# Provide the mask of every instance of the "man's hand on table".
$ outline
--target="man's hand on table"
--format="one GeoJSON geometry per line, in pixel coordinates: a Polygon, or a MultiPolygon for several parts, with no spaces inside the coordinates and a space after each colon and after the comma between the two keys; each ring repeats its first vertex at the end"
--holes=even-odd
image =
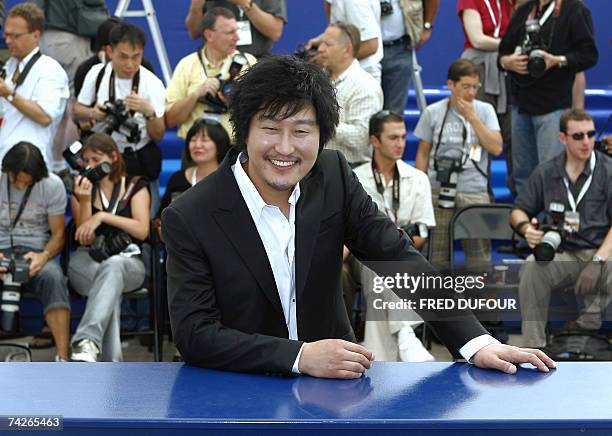
{"type": "Polygon", "coordinates": [[[543,372],[548,372],[550,368],[556,368],[555,362],[543,352],[537,349],[523,348],[502,344],[490,344],[479,350],[472,358],[473,363],[480,368],[496,369],[509,374],[514,374],[517,370],[516,364],[526,363],[530,363],[543,372]]]}

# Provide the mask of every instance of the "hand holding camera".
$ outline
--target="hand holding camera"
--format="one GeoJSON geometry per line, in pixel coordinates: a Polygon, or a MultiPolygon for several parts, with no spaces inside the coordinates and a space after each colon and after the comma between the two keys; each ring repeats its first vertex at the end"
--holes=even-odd
{"type": "Polygon", "coordinates": [[[29,261],[29,277],[33,277],[37,275],[42,269],[48,261],[49,261],[50,257],[47,251],[37,252],[31,251],[25,254],[24,254],[23,258],[25,261],[29,261]]]}
{"type": "Polygon", "coordinates": [[[75,178],[75,182],[74,186],[73,193],[77,198],[80,203],[91,199],[92,192],[93,186],[92,182],[86,177],[82,175],[76,175],[75,178]]]}
{"type": "Polygon", "coordinates": [[[544,232],[538,229],[539,224],[537,218],[532,218],[530,223],[526,224],[525,227],[524,236],[530,248],[533,249],[536,245],[540,243],[544,235],[544,232]]]}
{"type": "Polygon", "coordinates": [[[217,95],[217,94],[220,89],[220,79],[213,77],[211,78],[207,78],[200,86],[196,92],[198,96],[198,98],[202,98],[209,94],[213,96],[217,95]]]}
{"type": "Polygon", "coordinates": [[[125,107],[129,110],[143,114],[146,117],[151,115],[155,116],[155,110],[153,106],[149,100],[139,95],[132,91],[133,93],[125,98],[125,107]]]}
{"type": "Polygon", "coordinates": [[[76,230],[75,234],[75,238],[80,244],[84,246],[91,245],[95,239],[95,230],[102,224],[103,220],[103,215],[106,212],[98,212],[90,217],[90,218],[81,224],[76,230]]]}
{"type": "Polygon", "coordinates": [[[524,54],[516,53],[512,53],[514,54],[503,56],[502,59],[501,65],[505,70],[512,71],[518,74],[523,75],[528,75],[527,65],[528,61],[528,55],[524,54]]]}

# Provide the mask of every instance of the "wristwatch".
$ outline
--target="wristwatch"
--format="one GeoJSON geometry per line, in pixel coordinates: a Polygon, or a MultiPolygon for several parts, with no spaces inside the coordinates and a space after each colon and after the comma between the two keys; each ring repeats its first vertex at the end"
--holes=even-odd
{"type": "Polygon", "coordinates": [[[560,68],[566,67],[568,63],[567,60],[567,59],[564,55],[560,55],[559,57],[559,61],[558,66],[560,68]]]}
{"type": "Polygon", "coordinates": [[[594,255],[592,259],[593,262],[602,263],[606,262],[605,261],[605,260],[602,256],[596,255],[594,255]]]}
{"type": "Polygon", "coordinates": [[[247,12],[250,10],[253,4],[253,0],[249,0],[249,2],[244,6],[240,6],[240,9],[244,12],[246,13],[247,12]]]}
{"type": "Polygon", "coordinates": [[[11,92],[6,98],[8,102],[13,103],[14,99],[16,93],[15,90],[12,90],[11,92]]]}
{"type": "Polygon", "coordinates": [[[431,30],[432,28],[433,27],[431,22],[429,22],[427,21],[423,23],[423,28],[426,30],[431,30]]]}

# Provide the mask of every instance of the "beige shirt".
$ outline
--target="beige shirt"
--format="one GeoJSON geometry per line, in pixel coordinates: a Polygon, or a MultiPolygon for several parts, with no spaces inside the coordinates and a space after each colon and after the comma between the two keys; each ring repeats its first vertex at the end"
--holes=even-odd
{"type": "MultiPolygon", "coordinates": [[[[233,55],[240,52],[237,50],[217,65],[213,65],[206,57],[202,48],[202,58],[204,66],[201,63],[196,52],[192,53],[180,60],[174,71],[171,81],[167,88],[166,95],[166,112],[170,109],[174,103],[182,99],[191,93],[195,92],[200,85],[208,78],[218,76],[222,71],[227,70],[232,61],[233,55]]],[[[185,122],[180,125],[178,129],[178,137],[185,138],[188,131],[197,119],[202,117],[209,107],[202,103],[197,103],[193,110],[185,122]]],[[[229,121],[229,115],[226,113],[218,116],[219,121],[232,137],[232,128],[229,121]]],[[[247,53],[242,53],[247,57],[248,63],[247,68],[253,65],[257,62],[256,58],[247,53]]]]}

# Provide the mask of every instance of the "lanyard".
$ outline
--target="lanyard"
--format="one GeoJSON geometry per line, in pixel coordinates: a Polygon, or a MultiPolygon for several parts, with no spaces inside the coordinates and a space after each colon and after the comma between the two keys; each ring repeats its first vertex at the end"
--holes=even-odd
{"type": "MultiPolygon", "coordinates": [[[[393,219],[397,227],[398,225],[398,211],[400,202],[399,173],[397,163],[395,165],[392,190],[393,194],[392,207],[393,219]]],[[[372,160],[372,172],[375,180],[377,191],[381,195],[387,216],[391,218],[389,215],[389,210],[386,199],[384,195],[385,188],[384,187],[381,174],[377,169],[374,160],[372,160]]]]}
{"type": "Polygon", "coordinates": [[[11,248],[14,248],[13,237],[13,231],[16,225],[22,214],[26,204],[32,191],[33,185],[28,186],[24,195],[21,200],[20,205],[14,220],[11,223],[11,211],[10,188],[10,182],[8,179],[8,173],[7,176],[7,195],[8,199],[9,219],[10,225],[9,229],[10,241],[11,248]]]}
{"type": "MultiPolygon", "coordinates": [[[[542,27],[553,13],[556,9],[558,14],[561,4],[557,4],[557,0],[553,0],[548,7],[542,16],[539,20],[540,27],[542,27]]],[[[532,10],[530,14],[531,19],[535,18],[537,11],[539,11],[539,0],[538,1],[532,10]]]]}
{"type": "MultiPolygon", "coordinates": [[[[115,75],[114,70],[112,70],[109,79],[109,101],[113,103],[115,102],[115,75]]],[[[139,86],[140,72],[140,68],[134,76],[132,80],[132,91],[136,94],[138,94],[139,86]]]]}
{"type": "MultiPolygon", "coordinates": [[[[464,121],[463,117],[460,117],[460,122],[461,120],[463,126],[462,135],[463,144],[462,145],[462,160],[461,165],[462,169],[467,162],[468,153],[467,152],[466,145],[469,144],[471,138],[468,137],[468,130],[464,121]]],[[[441,124],[437,142],[434,146],[434,163],[435,165],[435,160],[438,155],[439,149],[441,142],[443,131],[450,109],[450,98],[441,124]]]]}
{"type": "Polygon", "coordinates": [[[596,160],[595,152],[592,150],[590,160],[590,166],[591,172],[588,178],[584,184],[578,196],[577,200],[574,199],[574,197],[569,188],[569,182],[566,176],[563,179],[564,185],[565,185],[569,202],[573,212],[576,212],[578,205],[585,195],[589,188],[592,181],[596,160]]]}
{"type": "MultiPolygon", "coordinates": [[[[122,178],[122,182],[114,184],[112,192],[110,202],[106,197],[102,189],[99,189],[98,185],[94,185],[94,190],[99,190],[101,203],[102,203],[102,209],[106,212],[110,212],[111,214],[115,214],[118,206],[118,199],[119,193],[123,180],[122,178]]],[[[95,192],[93,195],[95,196],[95,192]]]]}
{"type": "Polygon", "coordinates": [[[191,180],[191,185],[194,186],[197,184],[197,167],[194,167],[194,169],[192,173],[191,180]]]}
{"type": "Polygon", "coordinates": [[[499,38],[500,30],[501,29],[502,15],[503,14],[501,5],[500,0],[496,0],[497,10],[498,8],[498,14],[499,18],[497,20],[494,14],[489,0],[484,0],[486,6],[490,15],[492,21],[495,28],[493,36],[496,38],[499,38]]]}

